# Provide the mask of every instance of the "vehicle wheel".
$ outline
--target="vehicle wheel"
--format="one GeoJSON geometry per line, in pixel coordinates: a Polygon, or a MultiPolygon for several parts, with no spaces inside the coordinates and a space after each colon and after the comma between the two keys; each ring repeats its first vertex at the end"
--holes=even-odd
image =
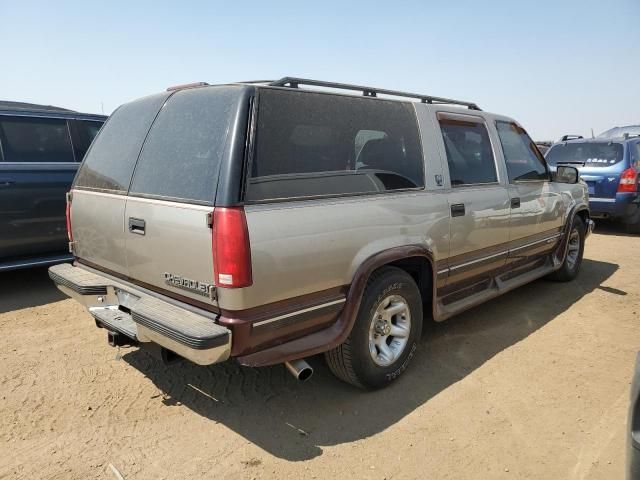
{"type": "Polygon", "coordinates": [[[636,234],[640,234],[640,220],[635,223],[631,224],[627,224],[627,229],[628,233],[636,234]]]}
{"type": "Polygon", "coordinates": [[[420,292],[413,278],[402,270],[394,267],[383,267],[372,275],[367,284],[353,329],[345,342],[334,349],[325,353],[326,360],[331,370],[338,378],[361,388],[373,389],[382,387],[392,382],[405,371],[417,348],[421,333],[423,320],[422,303],[420,292]]]}
{"type": "Polygon", "coordinates": [[[566,282],[573,280],[578,275],[581,265],[583,257],[585,240],[585,225],[580,216],[575,216],[569,235],[567,253],[565,259],[561,267],[551,275],[551,278],[557,281],[566,282]]]}
{"type": "Polygon", "coordinates": [[[630,218],[626,224],[626,228],[628,233],[636,234],[640,234],[640,210],[638,210],[634,216],[631,219],[630,218]]]}

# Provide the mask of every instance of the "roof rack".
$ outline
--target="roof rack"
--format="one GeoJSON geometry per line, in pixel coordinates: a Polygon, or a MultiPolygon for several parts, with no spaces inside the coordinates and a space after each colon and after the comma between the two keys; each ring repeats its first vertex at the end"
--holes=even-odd
{"type": "Polygon", "coordinates": [[[563,142],[571,140],[581,139],[585,138],[581,135],[563,135],[560,141],[563,142]]]}
{"type": "Polygon", "coordinates": [[[284,78],[271,82],[267,85],[282,87],[297,88],[301,85],[315,86],[355,91],[362,91],[363,96],[368,97],[377,97],[378,94],[402,97],[418,99],[423,103],[434,104],[447,104],[464,106],[472,110],[481,110],[475,103],[467,102],[445,98],[413,93],[383,89],[371,87],[348,84],[330,82],[292,77],[284,77],[284,78]]]}

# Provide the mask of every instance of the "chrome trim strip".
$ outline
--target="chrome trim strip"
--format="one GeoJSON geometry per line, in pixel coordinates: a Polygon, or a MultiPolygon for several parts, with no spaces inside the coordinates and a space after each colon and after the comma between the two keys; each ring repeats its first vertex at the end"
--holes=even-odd
{"type": "Polygon", "coordinates": [[[535,245],[546,242],[549,242],[559,237],[563,234],[559,233],[554,235],[537,241],[531,242],[521,246],[510,249],[510,252],[512,252],[526,248],[535,245]]]}
{"type": "Polygon", "coordinates": [[[23,263],[11,264],[0,264],[0,271],[41,265],[54,264],[69,262],[73,260],[72,254],[67,256],[62,256],[58,258],[49,259],[45,260],[33,261],[28,261],[23,263]]]}
{"type": "Polygon", "coordinates": [[[270,319],[259,321],[252,324],[254,326],[258,326],[268,324],[280,320],[287,318],[319,309],[330,306],[339,304],[347,302],[345,298],[333,301],[311,307],[293,312],[286,314],[281,315],[270,319]]]}
{"type": "Polygon", "coordinates": [[[200,210],[208,212],[212,211],[213,207],[209,206],[192,204],[193,203],[186,203],[171,201],[130,196],[126,195],[123,191],[123,194],[116,194],[83,189],[78,188],[71,191],[74,195],[79,194],[83,194],[106,197],[109,198],[120,198],[118,199],[126,198],[127,202],[135,202],[155,204],[187,209],[200,210]]]}
{"type": "Polygon", "coordinates": [[[481,262],[494,258],[504,255],[507,255],[509,252],[509,250],[505,250],[505,251],[494,254],[484,257],[467,262],[449,268],[450,272],[451,271],[481,262]]]}
{"type": "Polygon", "coordinates": [[[72,162],[2,162],[0,165],[13,167],[14,166],[23,166],[27,165],[32,166],[73,166],[78,167],[81,162],[79,161],[72,162]]]}
{"type": "Polygon", "coordinates": [[[70,111],[68,113],[64,112],[57,112],[52,111],[51,113],[44,111],[16,111],[4,110],[0,112],[0,116],[23,117],[45,119],[74,120],[100,122],[104,123],[109,115],[93,114],[87,114],[86,116],[82,113],[70,111]],[[96,118],[95,116],[100,117],[105,117],[103,118],[96,118]]]}
{"type": "Polygon", "coordinates": [[[437,272],[438,275],[442,274],[448,271],[450,272],[455,270],[461,268],[485,261],[494,258],[520,250],[537,244],[551,241],[562,236],[562,233],[557,233],[557,234],[517,247],[494,254],[477,259],[454,266],[437,272]]]}
{"type": "Polygon", "coordinates": [[[188,202],[187,201],[183,202],[176,201],[162,200],[154,198],[149,198],[127,195],[127,203],[132,202],[146,203],[149,204],[163,205],[171,207],[181,208],[195,210],[199,210],[207,212],[211,212],[213,210],[213,206],[205,205],[200,205],[188,202]]]}
{"type": "Polygon", "coordinates": [[[613,198],[604,198],[590,197],[589,199],[590,203],[591,201],[607,203],[615,203],[617,199],[613,198]]]}

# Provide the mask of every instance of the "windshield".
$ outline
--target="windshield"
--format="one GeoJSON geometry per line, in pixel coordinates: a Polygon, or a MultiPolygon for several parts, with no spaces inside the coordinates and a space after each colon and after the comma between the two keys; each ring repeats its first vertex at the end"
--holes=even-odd
{"type": "Polygon", "coordinates": [[[546,154],[547,163],[554,166],[560,163],[579,163],[588,166],[598,166],[605,167],[616,163],[622,160],[623,156],[623,149],[620,143],[603,142],[583,143],[563,143],[554,145],[546,154]]]}

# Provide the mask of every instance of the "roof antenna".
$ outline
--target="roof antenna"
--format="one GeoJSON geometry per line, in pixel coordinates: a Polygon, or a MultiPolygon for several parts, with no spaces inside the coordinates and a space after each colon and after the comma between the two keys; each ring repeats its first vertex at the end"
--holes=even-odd
{"type": "Polygon", "coordinates": [[[104,116],[104,104],[101,100],[101,107],[102,113],[104,116]]]}
{"type": "Polygon", "coordinates": [[[595,138],[594,133],[593,127],[592,129],[591,127],[591,131],[592,139],[593,139],[595,138]]]}

